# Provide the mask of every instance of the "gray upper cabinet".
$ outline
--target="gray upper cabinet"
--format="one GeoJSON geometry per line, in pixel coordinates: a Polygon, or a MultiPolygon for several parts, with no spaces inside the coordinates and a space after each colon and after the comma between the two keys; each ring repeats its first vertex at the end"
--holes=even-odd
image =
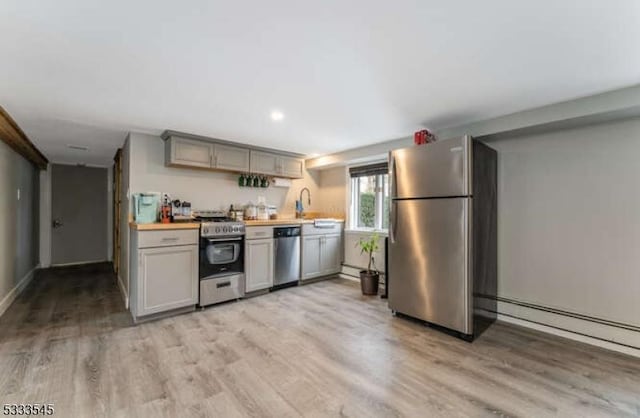
{"type": "Polygon", "coordinates": [[[205,168],[211,168],[211,163],[213,152],[213,144],[205,142],[176,137],[173,137],[166,141],[165,148],[165,155],[166,165],[173,166],[185,166],[205,168]]]}
{"type": "Polygon", "coordinates": [[[279,151],[270,152],[266,150],[256,149],[231,142],[189,135],[171,131],[165,131],[162,136],[165,141],[165,166],[189,167],[229,171],[243,173],[248,172],[270,176],[293,178],[302,178],[304,171],[304,159],[279,151]]]}
{"type": "Polygon", "coordinates": [[[189,139],[173,136],[167,139],[165,146],[165,161],[167,166],[193,167],[214,169],[238,172],[244,172],[249,171],[250,152],[249,149],[229,145],[189,139]]]}
{"type": "Polygon", "coordinates": [[[259,151],[251,151],[251,156],[250,171],[253,173],[258,173],[268,175],[273,175],[275,176],[280,175],[279,168],[279,164],[278,160],[279,156],[276,154],[259,151]]]}
{"type": "Polygon", "coordinates": [[[218,144],[214,144],[214,152],[213,167],[217,169],[233,171],[246,172],[250,170],[250,150],[243,148],[218,144]]]}
{"type": "Polygon", "coordinates": [[[277,176],[293,178],[303,178],[304,159],[292,157],[267,152],[251,150],[251,167],[250,171],[253,173],[277,176]]]}
{"type": "Polygon", "coordinates": [[[282,156],[280,157],[281,175],[286,177],[295,178],[303,178],[304,163],[303,159],[282,156]]]}

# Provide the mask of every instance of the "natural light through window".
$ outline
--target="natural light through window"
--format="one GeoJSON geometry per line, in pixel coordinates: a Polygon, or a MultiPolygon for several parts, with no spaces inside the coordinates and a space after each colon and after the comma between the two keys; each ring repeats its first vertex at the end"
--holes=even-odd
{"type": "Polygon", "coordinates": [[[384,163],[370,165],[350,168],[351,182],[351,197],[350,220],[351,228],[355,229],[386,230],[388,227],[389,209],[389,182],[387,164],[384,163]]]}

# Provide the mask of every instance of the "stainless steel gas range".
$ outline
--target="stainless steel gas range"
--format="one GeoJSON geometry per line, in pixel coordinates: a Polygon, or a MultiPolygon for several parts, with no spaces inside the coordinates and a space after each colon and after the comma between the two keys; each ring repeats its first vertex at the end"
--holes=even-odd
{"type": "Polygon", "coordinates": [[[244,242],[245,228],[242,222],[234,221],[227,218],[226,213],[218,211],[195,211],[194,217],[201,222],[199,250],[199,305],[204,306],[244,297],[244,242]]]}

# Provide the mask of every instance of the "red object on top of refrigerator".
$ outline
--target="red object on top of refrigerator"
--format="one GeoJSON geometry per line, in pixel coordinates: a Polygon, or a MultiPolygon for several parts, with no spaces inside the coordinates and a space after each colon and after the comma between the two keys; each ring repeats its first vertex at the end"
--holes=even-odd
{"type": "Polygon", "coordinates": [[[414,133],[414,143],[417,145],[421,145],[433,142],[435,142],[435,136],[429,131],[425,129],[426,130],[421,130],[414,133]]]}

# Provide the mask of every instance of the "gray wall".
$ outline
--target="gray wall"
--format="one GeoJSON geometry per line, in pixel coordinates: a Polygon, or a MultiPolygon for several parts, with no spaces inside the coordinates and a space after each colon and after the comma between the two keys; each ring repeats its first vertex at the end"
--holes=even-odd
{"type": "Polygon", "coordinates": [[[0,141],[0,198],[0,302],[26,276],[37,266],[38,261],[39,197],[39,170],[15,152],[4,143],[0,141]],[[17,198],[17,189],[20,189],[20,199],[17,198]]]}
{"type": "Polygon", "coordinates": [[[498,150],[499,160],[499,296],[507,298],[640,327],[640,220],[640,195],[637,190],[640,179],[640,118],[623,121],[500,140],[489,144],[498,150]]]}

